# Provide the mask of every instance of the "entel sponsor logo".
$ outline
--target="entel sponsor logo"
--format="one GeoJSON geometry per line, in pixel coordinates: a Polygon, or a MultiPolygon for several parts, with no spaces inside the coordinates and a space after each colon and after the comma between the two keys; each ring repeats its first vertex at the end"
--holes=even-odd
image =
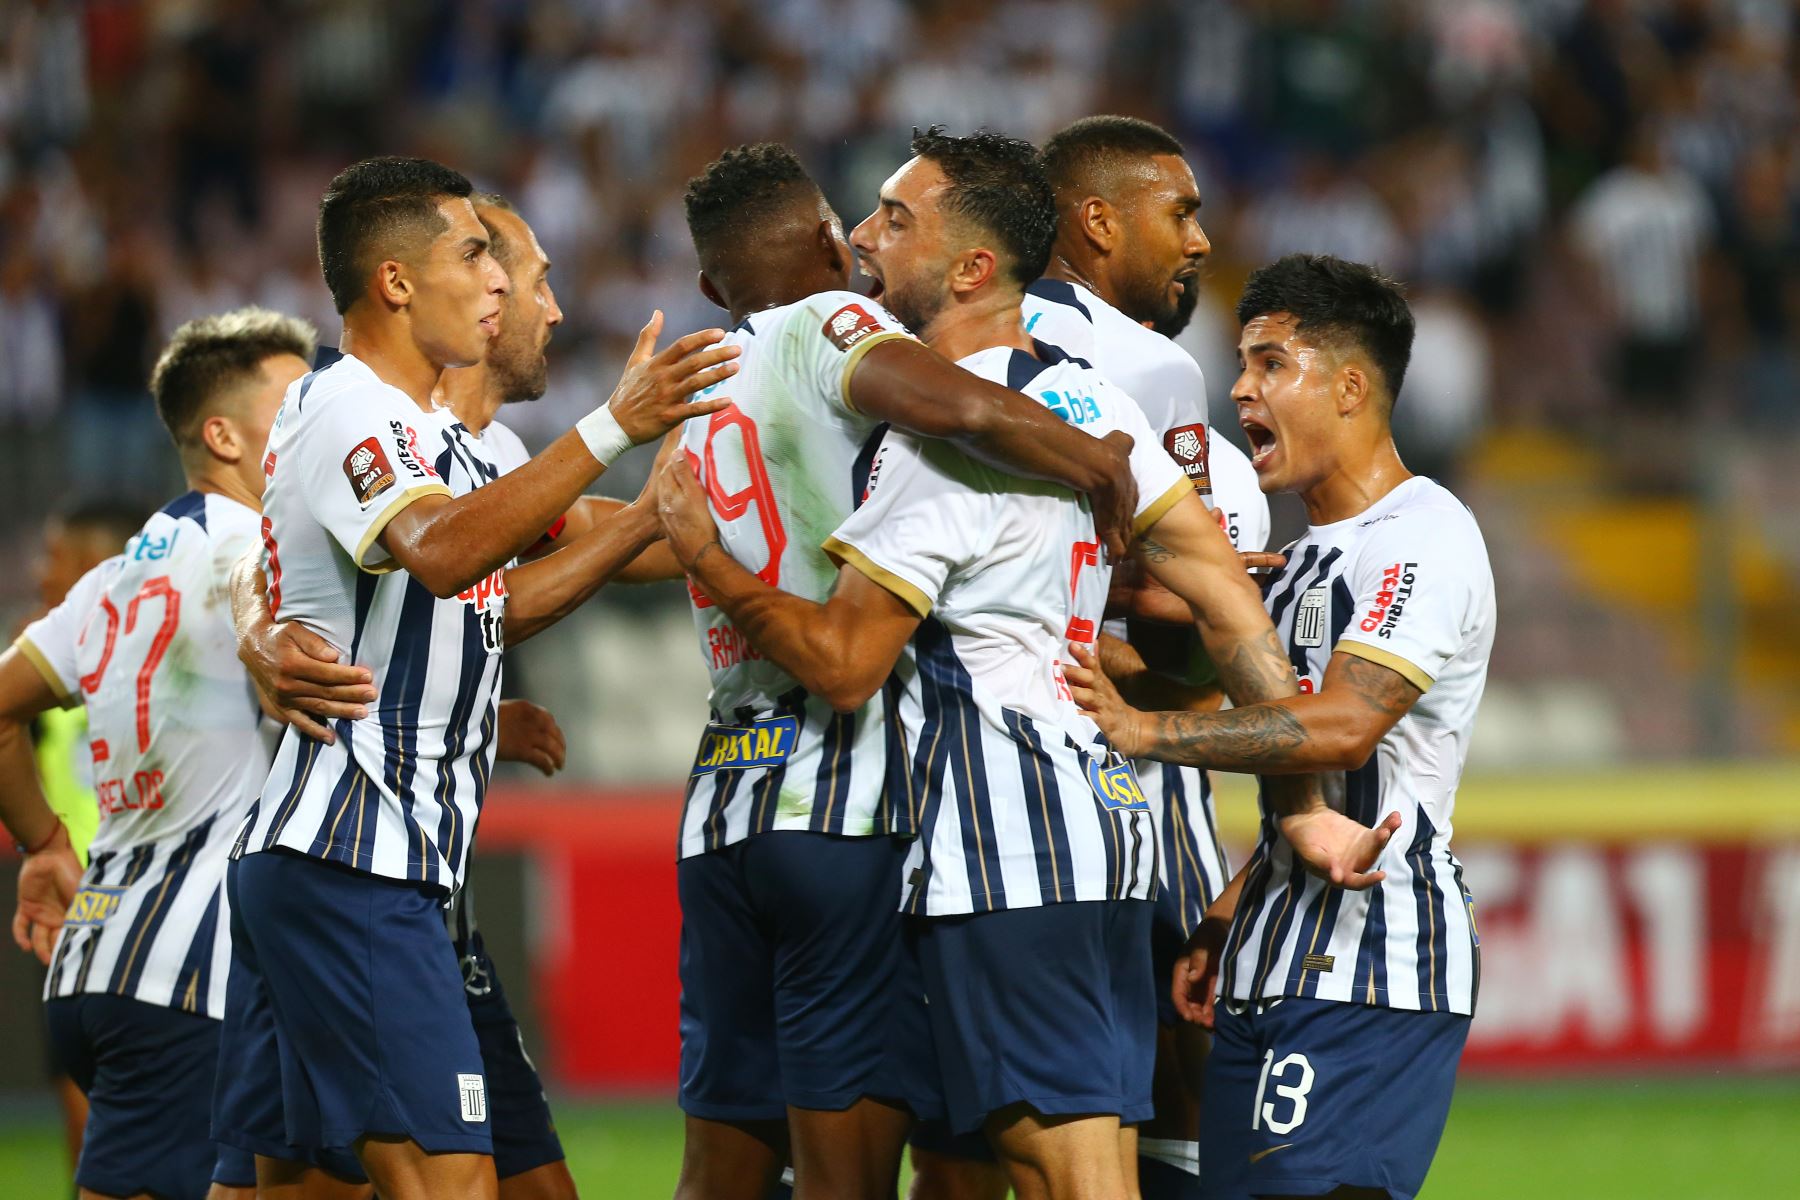
{"type": "Polygon", "coordinates": [[[457,599],[465,603],[472,603],[478,612],[485,612],[491,604],[504,599],[507,595],[503,568],[495,571],[472,587],[458,592],[457,599]]]}
{"type": "Polygon", "coordinates": [[[1104,807],[1113,810],[1148,811],[1149,803],[1142,791],[1129,762],[1106,768],[1097,760],[1089,759],[1087,768],[1090,784],[1104,807]]]}
{"type": "Polygon", "coordinates": [[[698,776],[716,771],[774,766],[786,760],[797,742],[798,719],[790,716],[759,719],[749,726],[709,725],[704,733],[692,774],[698,776]]]}
{"type": "Polygon", "coordinates": [[[1416,562],[1394,563],[1384,570],[1380,588],[1376,596],[1374,606],[1360,622],[1358,627],[1364,632],[1373,632],[1380,638],[1389,639],[1411,595],[1415,577],[1416,562]]]}
{"type": "Polygon", "coordinates": [[[64,917],[64,924],[74,926],[97,926],[104,922],[116,912],[126,891],[124,886],[94,886],[81,889],[74,897],[64,917]]]}

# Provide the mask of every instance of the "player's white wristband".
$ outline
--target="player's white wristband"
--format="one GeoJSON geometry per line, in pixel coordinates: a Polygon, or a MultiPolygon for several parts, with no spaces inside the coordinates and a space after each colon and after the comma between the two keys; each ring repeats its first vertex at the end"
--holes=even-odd
{"type": "Polygon", "coordinates": [[[576,424],[575,429],[590,452],[604,467],[609,465],[634,444],[611,412],[609,404],[595,410],[579,420],[576,424]]]}

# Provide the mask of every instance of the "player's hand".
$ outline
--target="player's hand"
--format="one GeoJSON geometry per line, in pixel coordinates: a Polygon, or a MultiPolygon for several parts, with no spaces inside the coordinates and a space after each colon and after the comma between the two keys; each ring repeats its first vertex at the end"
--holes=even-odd
{"type": "Polygon", "coordinates": [[[1373,829],[1324,804],[1314,809],[1280,818],[1278,823],[1283,835],[1309,870],[1348,890],[1365,890],[1385,880],[1385,871],[1372,869],[1401,823],[1402,817],[1396,810],[1373,829]]]}
{"type": "Polygon", "coordinates": [[[239,657],[250,672],[265,712],[311,737],[331,745],[336,737],[324,722],[335,719],[361,720],[368,715],[368,706],[378,698],[370,669],[341,661],[344,655],[325,639],[294,621],[269,624],[239,640],[239,657]]]}
{"type": "Polygon", "coordinates": [[[1208,1029],[1214,1026],[1217,983],[1220,961],[1231,922],[1229,918],[1217,916],[1210,908],[1189,938],[1183,953],[1174,961],[1171,997],[1178,1015],[1185,1020],[1208,1029]]]}
{"type": "Polygon", "coordinates": [[[1098,441],[1096,453],[1103,458],[1102,483],[1090,490],[1089,497],[1094,516],[1096,531],[1112,562],[1120,562],[1128,555],[1136,513],[1138,497],[1135,477],[1132,473],[1129,455],[1134,443],[1130,434],[1115,430],[1098,441]]]}
{"type": "Polygon", "coordinates": [[[1065,665],[1064,674],[1075,702],[1093,719],[1114,749],[1127,758],[1142,757],[1146,742],[1143,735],[1147,715],[1128,704],[1105,673],[1093,648],[1080,643],[1071,643],[1070,648],[1077,665],[1065,665]]]}
{"type": "Polygon", "coordinates": [[[718,544],[718,532],[705,495],[686,453],[674,453],[667,458],[657,473],[657,513],[669,545],[684,570],[690,571],[701,552],[710,544],[718,544]]]}
{"type": "Polygon", "coordinates": [[[12,932],[17,946],[48,966],[57,934],[63,924],[66,912],[78,889],[83,871],[63,828],[51,844],[26,858],[18,874],[18,901],[12,924],[12,932]]]}
{"type": "Polygon", "coordinates": [[[536,768],[547,777],[562,769],[566,761],[566,741],[554,717],[547,709],[522,699],[508,699],[499,703],[496,757],[500,761],[525,763],[536,768]]]}
{"type": "Polygon", "coordinates": [[[731,402],[726,396],[690,400],[691,396],[736,374],[740,346],[720,344],[727,332],[716,328],[689,334],[658,353],[655,347],[664,319],[659,309],[641,331],[622,376],[609,401],[610,412],[633,443],[640,445],[660,437],[689,418],[719,411],[731,402]]]}

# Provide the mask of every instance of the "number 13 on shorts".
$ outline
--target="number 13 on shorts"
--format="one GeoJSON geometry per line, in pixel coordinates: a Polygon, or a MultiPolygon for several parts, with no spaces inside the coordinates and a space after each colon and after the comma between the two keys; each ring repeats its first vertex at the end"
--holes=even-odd
{"type": "Polygon", "coordinates": [[[1289,1134],[1303,1123],[1307,1114],[1308,1097],[1315,1079],[1314,1069],[1304,1054],[1292,1052],[1277,1060],[1275,1049],[1265,1051],[1253,1106],[1251,1128],[1255,1130],[1267,1129],[1277,1135],[1289,1134]]]}

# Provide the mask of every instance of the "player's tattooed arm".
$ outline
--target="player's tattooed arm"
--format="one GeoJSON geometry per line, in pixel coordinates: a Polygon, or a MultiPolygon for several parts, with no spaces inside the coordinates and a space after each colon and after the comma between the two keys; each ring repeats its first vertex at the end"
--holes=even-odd
{"type": "Polygon", "coordinates": [[[902,600],[852,568],[842,568],[832,595],[824,605],[771,587],[735,560],[722,546],[701,486],[683,456],[674,456],[659,469],[657,480],[658,511],[669,545],[695,586],[733,622],[757,651],[789,672],[809,694],[820,697],[841,713],[858,710],[887,678],[920,619],[902,600]]]}
{"type": "Polygon", "coordinates": [[[851,404],[864,414],[924,438],[949,440],[973,458],[1013,475],[1055,482],[1090,496],[1098,530],[1114,557],[1123,557],[1137,505],[1136,487],[1129,460],[1132,438],[1120,432],[1098,440],[1052,414],[1045,406],[1017,392],[974,375],[917,342],[896,337],[872,347],[858,363],[848,385],[851,404]]]}
{"type": "Polygon", "coordinates": [[[349,663],[338,647],[296,622],[278,622],[271,610],[257,552],[243,554],[231,572],[228,587],[240,661],[246,666],[265,714],[329,745],[336,740],[329,721],[362,719],[377,696],[370,669],[349,663]]]}

